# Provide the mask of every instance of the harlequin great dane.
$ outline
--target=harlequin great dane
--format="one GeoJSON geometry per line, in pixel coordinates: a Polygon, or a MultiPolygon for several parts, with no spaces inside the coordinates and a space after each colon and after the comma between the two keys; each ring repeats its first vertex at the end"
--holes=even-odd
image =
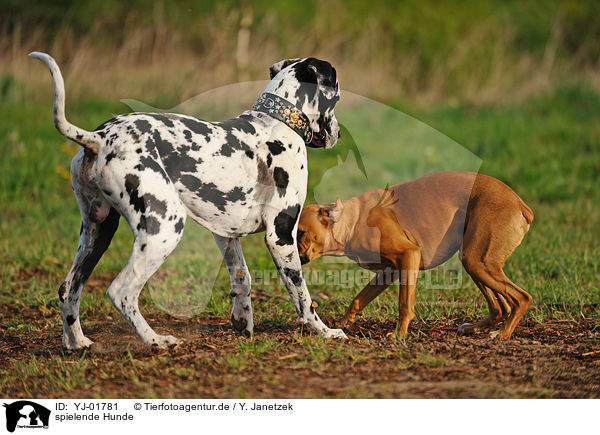
{"type": "Polygon", "coordinates": [[[167,113],[131,113],[117,116],[90,132],[74,126],[66,120],[64,83],[58,66],[48,54],[34,52],[29,55],[43,61],[50,69],[54,85],[54,123],[60,133],[84,147],[73,159],[71,166],[72,183],[82,217],[79,245],[72,267],[59,290],[59,300],[63,321],[63,345],[70,350],[93,344],[82,332],[79,317],[80,296],[84,285],[98,261],[109,245],[122,215],[132,229],[135,238],[130,260],[106,290],[112,302],[145,343],[160,347],[178,344],[176,337],[158,335],[144,319],[138,308],[138,297],[145,283],[174,249],[182,236],[187,215],[212,232],[224,259],[230,275],[233,304],[231,319],[233,327],[239,334],[250,335],[253,330],[250,277],[242,251],[239,237],[266,230],[265,241],[295,307],[299,323],[306,331],[327,337],[346,338],[341,330],[327,328],[315,311],[303,277],[296,244],[297,221],[305,199],[307,184],[307,159],[305,146],[332,148],[339,138],[339,127],[333,110],[341,95],[335,69],[327,62],[311,58],[283,60],[269,67],[271,80],[253,108],[232,119],[221,122],[206,122],[186,115],[167,113]]]}

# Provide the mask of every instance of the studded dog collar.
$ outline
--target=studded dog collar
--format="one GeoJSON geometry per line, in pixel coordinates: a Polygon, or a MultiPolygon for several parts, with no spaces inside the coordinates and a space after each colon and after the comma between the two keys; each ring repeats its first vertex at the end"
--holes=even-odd
{"type": "Polygon", "coordinates": [[[310,121],[304,113],[294,105],[288,101],[274,94],[268,93],[263,93],[257,100],[253,107],[254,110],[264,113],[284,123],[301,136],[306,144],[311,144],[313,137],[313,133],[310,127],[310,121]]]}

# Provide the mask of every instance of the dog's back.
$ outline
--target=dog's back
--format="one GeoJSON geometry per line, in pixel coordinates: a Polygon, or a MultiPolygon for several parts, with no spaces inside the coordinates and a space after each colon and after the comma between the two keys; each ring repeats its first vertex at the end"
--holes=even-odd
{"type": "MultiPolygon", "coordinates": [[[[494,221],[507,214],[514,215],[516,220],[519,216],[527,226],[523,233],[519,220],[514,221],[519,227],[522,238],[533,219],[532,211],[510,187],[490,176],[468,172],[446,171],[428,174],[413,181],[402,183],[389,188],[397,199],[391,207],[400,226],[415,237],[422,251],[423,267],[427,269],[435,267],[446,261],[461,247],[466,228],[469,224],[481,226],[486,225],[493,225],[494,221]]],[[[380,190],[379,195],[365,194],[357,198],[367,202],[366,208],[375,207],[373,203],[384,191],[380,190]]]]}

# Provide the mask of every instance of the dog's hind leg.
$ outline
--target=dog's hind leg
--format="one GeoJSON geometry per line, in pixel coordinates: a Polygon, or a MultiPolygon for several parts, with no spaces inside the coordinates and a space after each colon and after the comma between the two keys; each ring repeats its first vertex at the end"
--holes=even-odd
{"type": "Polygon", "coordinates": [[[142,216],[139,222],[146,222],[146,228],[139,229],[133,226],[135,238],[132,252],[128,262],[112,283],[107,290],[107,294],[114,305],[141,338],[144,343],[160,347],[175,345],[179,342],[175,337],[158,335],[149,325],[140,312],[138,302],[140,294],[146,282],[176,247],[183,235],[183,223],[178,227],[177,222],[185,222],[186,215],[183,205],[179,202],[180,208],[176,209],[172,203],[168,208],[171,220],[166,219],[157,223],[151,220],[151,216],[142,216]],[[160,231],[156,228],[152,228],[151,225],[160,225],[160,231]]]}
{"type": "Polygon", "coordinates": [[[342,327],[354,321],[355,317],[373,300],[399,278],[397,273],[392,273],[392,280],[387,282],[385,280],[387,275],[382,271],[378,271],[376,275],[371,280],[353,300],[350,304],[343,319],[339,325],[342,327]]]}
{"type": "MultiPolygon", "coordinates": [[[[503,326],[497,331],[490,333],[494,337],[508,338],[524,315],[532,300],[531,296],[507,278],[503,271],[503,267],[507,259],[521,242],[529,227],[528,223],[519,210],[517,213],[506,210],[505,213],[496,213],[494,229],[480,225],[476,225],[476,221],[468,225],[465,234],[463,251],[461,257],[464,267],[483,292],[490,305],[489,326],[493,325],[506,315],[503,326]],[[494,293],[493,299],[487,292],[494,293]]],[[[484,326],[488,326],[485,318],[480,323],[484,326]]]]}
{"type": "Polygon", "coordinates": [[[98,187],[91,179],[90,172],[90,166],[86,164],[87,153],[81,150],[73,159],[71,165],[71,181],[80,211],[82,219],[78,249],[72,266],[65,280],[59,288],[59,306],[61,310],[63,323],[63,346],[68,349],[76,349],[90,346],[93,342],[85,337],[81,328],[79,314],[80,299],[83,288],[94,268],[109,245],[118,227],[120,216],[116,209],[112,208],[103,196],[98,187]]]}
{"type": "Polygon", "coordinates": [[[154,172],[148,170],[140,172],[127,168],[121,168],[117,171],[113,169],[104,175],[104,179],[110,181],[113,192],[123,192],[119,195],[114,194],[111,198],[113,205],[127,221],[134,235],[134,242],[131,255],[126,265],[109,286],[107,293],[112,303],[134,329],[144,343],[161,347],[177,344],[177,339],[171,336],[159,336],[148,324],[140,312],[138,304],[139,296],[146,282],[177,246],[183,234],[187,213],[174,185],[169,181],[156,176],[154,172]],[[124,173],[125,177],[119,178],[116,176],[124,173]],[[123,185],[116,184],[122,180],[123,185]]]}
{"type": "Polygon", "coordinates": [[[237,334],[249,337],[253,331],[253,316],[251,302],[251,278],[243,254],[240,240],[236,238],[227,238],[213,234],[214,238],[218,245],[228,270],[231,283],[231,288],[230,295],[234,298],[231,316],[231,323],[237,334]]]}
{"type": "MultiPolygon", "coordinates": [[[[486,317],[478,321],[474,324],[468,323],[461,324],[456,332],[460,335],[470,335],[490,328],[496,325],[502,318],[504,309],[499,300],[502,296],[493,292],[485,284],[476,281],[476,284],[483,295],[488,305],[489,313],[486,317]]],[[[508,308],[508,312],[510,312],[510,305],[508,308]]],[[[466,271],[472,276],[470,271],[466,271]]],[[[507,303],[504,299],[503,303],[507,303]]]]}
{"type": "MultiPolygon", "coordinates": [[[[68,349],[77,349],[91,345],[92,341],[85,337],[81,328],[79,316],[80,299],[83,288],[94,268],[109,245],[118,227],[120,217],[115,209],[109,207],[109,213],[102,222],[94,222],[90,216],[82,211],[83,219],[81,227],[79,243],[73,264],[65,280],[59,288],[59,306],[62,312],[63,326],[63,346],[68,349]]],[[[79,204],[85,207],[86,204],[79,204]]]]}

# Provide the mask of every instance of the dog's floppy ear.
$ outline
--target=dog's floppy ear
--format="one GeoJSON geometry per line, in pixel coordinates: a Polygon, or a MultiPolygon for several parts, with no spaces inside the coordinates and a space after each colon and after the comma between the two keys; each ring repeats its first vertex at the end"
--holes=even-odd
{"type": "Polygon", "coordinates": [[[336,96],[337,92],[337,74],[335,69],[329,62],[316,59],[312,59],[308,65],[308,69],[314,73],[320,93],[330,100],[336,96]]]}
{"type": "Polygon", "coordinates": [[[294,58],[292,59],[285,59],[273,64],[269,69],[270,77],[270,79],[273,79],[280,71],[293,63],[297,62],[298,61],[302,59],[300,58],[294,58]]]}
{"type": "Polygon", "coordinates": [[[334,204],[322,207],[319,210],[319,219],[323,224],[328,225],[339,221],[344,208],[344,206],[339,197],[334,204]]]}

